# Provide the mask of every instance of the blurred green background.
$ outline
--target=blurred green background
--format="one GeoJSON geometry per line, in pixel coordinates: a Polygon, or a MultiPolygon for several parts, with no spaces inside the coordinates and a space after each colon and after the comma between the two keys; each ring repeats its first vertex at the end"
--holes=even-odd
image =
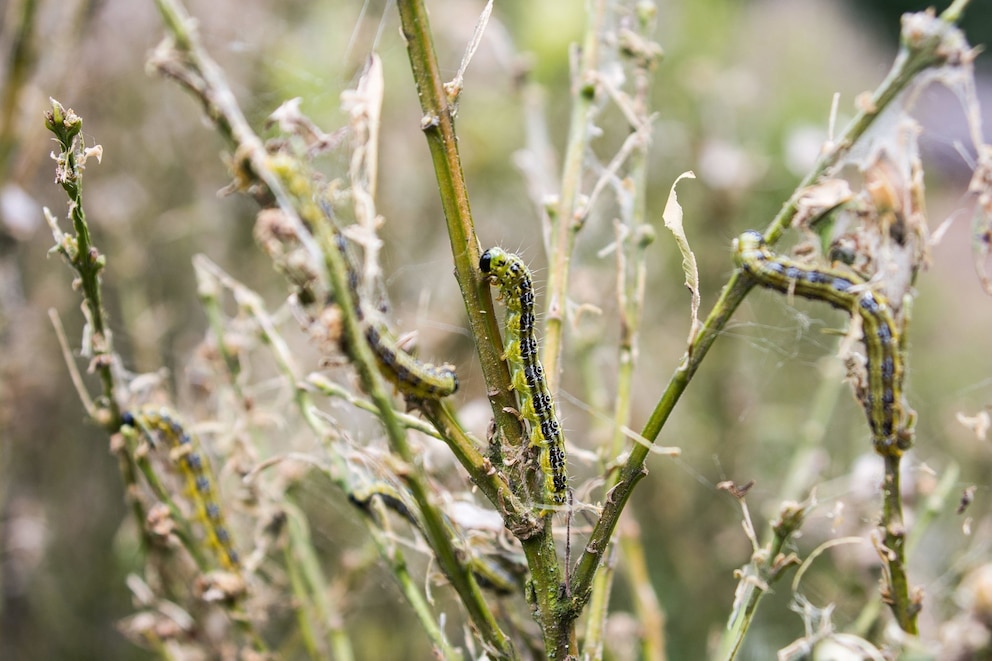
{"type": "MultiPolygon", "coordinates": [[[[174,84],[146,73],[145,60],[163,34],[152,2],[6,0],[0,27],[3,122],[0,146],[0,505],[0,658],[124,659],[146,657],[114,630],[133,607],[123,579],[141,564],[120,526],[125,517],[120,478],[105,433],[88,425],[63,363],[46,311],[56,309],[77,347],[83,323],[68,268],[46,254],[52,243],[39,208],[64,216],[66,198],[53,182],[52,148],[41,119],[50,95],[83,116],[87,144],[103,145],[104,161],[86,168],[85,200],[97,243],[109,258],[105,281],[118,349],[135,372],[169,368],[180,403],[191,401],[191,354],[206,328],[190,266],[191,255],[202,251],[278,306],[285,288],[251,240],[254,203],[217,194],[228,182],[221,141],[203,121],[199,107],[174,84]],[[23,34],[20,16],[35,11],[31,33],[23,34]]],[[[744,229],[765,226],[801,178],[827,127],[832,94],[840,94],[840,118],[849,117],[855,96],[881,82],[895,54],[898,14],[928,3],[703,0],[659,3],[658,41],[666,51],[654,81],[655,130],[651,155],[649,213],[661,231],[651,253],[650,283],[636,388],[634,428],[642,424],[683,353],[689,313],[677,249],[660,226],[661,207],[676,175],[691,168],[699,178],[679,184],[687,231],[700,264],[704,312],[731,271],[729,241],[744,229]]],[[[683,448],[680,459],[654,458],[631,503],[644,535],[655,587],[667,612],[670,659],[700,658],[725,622],[733,600],[734,570],[750,558],[737,507],[715,483],[757,481],[748,501],[759,528],[775,512],[795,438],[819,383],[815,369],[834,352],[835,339],[821,330],[843,326],[842,315],[758,291],[746,302],[699,372],[658,442],[683,448]]],[[[225,69],[243,106],[256,127],[284,100],[300,95],[303,111],[328,131],[346,122],[338,103],[373,46],[383,58],[385,70],[379,209],[386,219],[383,262],[396,318],[404,329],[418,329],[430,354],[455,362],[463,381],[455,406],[478,404],[485,395],[452,269],[413,84],[393,5],[386,2],[200,1],[189,4],[208,48],[225,69]]],[[[961,217],[934,252],[933,266],[919,281],[907,391],[921,419],[909,480],[921,489],[953,461],[961,465],[960,486],[978,485],[970,537],[952,508],[942,514],[912,559],[911,578],[928,591],[923,627],[932,634],[950,612],[956,576],[988,553],[990,449],[954,420],[992,405],[992,301],[982,293],[971,266],[968,219],[961,217]]],[[[524,67],[542,90],[552,145],[562,151],[569,113],[568,47],[582,35],[584,2],[575,1],[497,2],[493,24],[467,74],[456,123],[480,239],[522,252],[541,281],[545,270],[537,215],[514,159],[524,145],[524,113],[516,77],[524,67]]],[[[818,462],[824,501],[800,543],[806,553],[836,529],[861,530],[875,512],[874,483],[862,470],[870,447],[863,417],[845,386],[818,462]]],[[[922,109],[930,221],[934,227],[962,206],[970,170],[954,145],[966,138],[960,112],[947,93],[927,91],[922,109]]],[[[429,658],[429,646],[384,571],[349,606],[359,658],[429,658]]],[[[614,374],[612,260],[596,255],[612,238],[612,209],[604,203],[578,239],[573,297],[603,307],[604,340],[594,356],[604,375],[614,374]]],[[[836,622],[848,623],[876,584],[869,561],[850,548],[819,562],[804,589],[818,604],[837,602],[836,622]]],[[[445,75],[454,74],[483,2],[429,1],[445,75]]],[[[762,608],[745,656],[761,660],[803,633],[802,619],[788,610],[789,591],[784,584],[762,608]]],[[[337,493],[315,493],[311,504],[318,538],[331,556],[358,545],[363,532],[337,493]]],[[[595,417],[585,410],[593,385],[565,369],[562,409],[570,443],[594,447],[595,417]]],[[[603,163],[615,152],[627,128],[611,110],[597,120],[605,133],[592,146],[603,163]]],[[[975,2],[964,25],[972,44],[990,41],[991,3],[975,2]]],[[[619,580],[612,600],[617,613],[630,608],[628,589],[619,580]]],[[[982,94],[990,97],[986,62],[982,94]]]]}

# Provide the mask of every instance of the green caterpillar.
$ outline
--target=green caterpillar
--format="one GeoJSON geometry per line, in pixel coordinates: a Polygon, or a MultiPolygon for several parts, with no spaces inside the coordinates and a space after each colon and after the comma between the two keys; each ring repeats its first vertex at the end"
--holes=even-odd
{"type": "Polygon", "coordinates": [[[861,318],[867,355],[868,387],[862,398],[876,450],[882,454],[897,453],[899,425],[903,417],[901,388],[903,376],[903,367],[899,349],[898,331],[885,297],[871,291],[863,280],[849,274],[829,269],[813,269],[773,253],[767,247],[762,235],[756,231],[747,231],[734,241],[734,255],[736,264],[760,285],[780,292],[826,302],[861,318]]]}
{"type": "Polygon", "coordinates": [[[436,365],[422,362],[397,346],[394,341],[372,325],[366,325],[365,336],[374,354],[381,373],[406,396],[415,399],[440,399],[455,393],[458,388],[457,376],[452,368],[446,365],[436,365]]]}
{"type": "Polygon", "coordinates": [[[519,256],[495,247],[483,252],[480,261],[480,270],[489,277],[490,282],[500,286],[502,298],[507,310],[505,324],[507,337],[504,357],[509,363],[513,386],[521,400],[521,415],[530,424],[530,442],[540,448],[540,465],[545,478],[545,489],[556,504],[561,505],[566,500],[567,479],[565,445],[553,398],[546,385],[543,367],[538,356],[538,345],[534,335],[535,316],[533,283],[530,272],[519,256]]]}
{"type": "Polygon", "coordinates": [[[171,455],[177,463],[186,480],[188,494],[195,504],[198,518],[206,531],[209,543],[214,550],[222,567],[229,571],[238,572],[240,564],[238,555],[234,548],[232,538],[226,526],[224,515],[218,500],[214,477],[208,459],[202,454],[194,437],[186,432],[175,413],[167,408],[148,406],[132,412],[125,412],[122,416],[123,423],[141,431],[154,441],[153,434],[166,439],[173,449],[171,455]]]}

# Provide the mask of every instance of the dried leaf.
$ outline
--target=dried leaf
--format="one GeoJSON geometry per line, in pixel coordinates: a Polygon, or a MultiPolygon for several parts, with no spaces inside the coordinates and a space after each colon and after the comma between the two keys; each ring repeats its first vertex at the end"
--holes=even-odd
{"type": "Polygon", "coordinates": [[[685,276],[685,284],[691,294],[691,325],[687,343],[691,346],[699,331],[700,325],[698,315],[700,304],[700,297],[698,283],[698,271],[695,257],[689,245],[683,226],[683,211],[677,199],[676,188],[678,182],[685,178],[694,179],[695,175],[691,170],[681,174],[673,183],[663,214],[663,219],[666,227],[673,233],[683,258],[682,265],[685,276]]]}

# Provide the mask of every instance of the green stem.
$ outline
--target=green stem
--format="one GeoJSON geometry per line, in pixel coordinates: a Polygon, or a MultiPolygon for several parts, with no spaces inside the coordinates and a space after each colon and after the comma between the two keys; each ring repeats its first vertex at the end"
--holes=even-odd
{"type": "MultiPolygon", "coordinates": [[[[638,355],[638,337],[643,315],[647,273],[647,247],[653,242],[654,231],[646,222],[646,209],[649,137],[646,128],[650,126],[649,105],[652,74],[661,51],[651,39],[655,26],[656,6],[639,2],[635,38],[623,37],[620,51],[629,62],[634,87],[630,100],[633,116],[629,117],[630,131],[640,137],[630,155],[627,178],[630,183],[629,204],[620,204],[620,209],[629,209],[617,233],[617,291],[619,299],[620,325],[616,403],[614,408],[612,440],[606,458],[612,463],[620,457],[628,442],[625,431],[630,425],[633,390],[633,378],[638,355]]],[[[621,547],[629,586],[634,595],[636,609],[642,633],[642,657],[651,660],[663,659],[665,655],[662,611],[648,575],[644,551],[637,524],[628,513],[627,534],[621,533],[621,547]]],[[[608,594],[600,595],[598,591],[611,589],[612,581],[597,577],[593,583],[588,628],[592,630],[596,603],[608,602],[608,594]]],[[[615,486],[619,474],[611,470],[604,486],[607,491],[615,486]]]]}
{"type": "MultiPolygon", "coordinates": [[[[799,436],[799,442],[793,454],[780,494],[780,500],[784,503],[798,500],[811,482],[810,468],[816,448],[821,446],[828,421],[834,409],[843,380],[843,371],[839,361],[832,357],[823,361],[820,385],[814,397],[811,412],[799,436]]],[[[779,524],[771,524],[769,529],[766,542],[761,553],[754,554],[752,561],[742,572],[743,578],[740,583],[740,596],[736,601],[739,605],[731,615],[721,640],[719,659],[731,659],[738,653],[762,598],[770,581],[769,577],[763,574],[770,559],[781,550],[786,540],[782,534],[795,532],[784,528],[779,524]],[[751,581],[756,576],[759,580],[751,581]]]]}
{"type": "MultiPolygon", "coordinates": [[[[421,122],[431,153],[444,211],[458,279],[486,381],[498,435],[491,443],[498,447],[503,440],[515,445],[520,443],[521,423],[513,414],[517,407],[506,364],[502,357],[502,344],[487,281],[481,277],[478,267],[480,251],[471,216],[466,188],[459,158],[452,114],[435,54],[426,8],[421,0],[398,0],[398,7],[412,71],[424,115],[421,122]]],[[[521,540],[532,576],[531,595],[536,605],[549,659],[564,658],[574,647],[569,623],[559,617],[563,586],[562,573],[552,532],[551,517],[544,517],[541,532],[521,540]]]]}
{"type": "Polygon", "coordinates": [[[667,657],[665,646],[665,614],[660,604],[652,583],[639,525],[628,516],[621,524],[619,543],[624,559],[623,568],[633,596],[635,610],[642,632],[641,658],[645,661],[665,661],[667,657]]]}
{"type": "Polygon", "coordinates": [[[491,464],[479,451],[473,441],[455,419],[447,405],[441,401],[424,401],[422,405],[423,412],[462,465],[469,473],[472,480],[501,512],[507,529],[520,539],[528,539],[540,533],[543,524],[533,513],[510,489],[503,475],[493,470],[491,464]]]}
{"type": "Polygon", "coordinates": [[[476,343],[494,417],[499,430],[514,430],[505,440],[515,446],[521,443],[522,426],[512,412],[518,408],[506,363],[502,357],[502,343],[488,283],[478,268],[481,252],[472,217],[464,174],[461,165],[453,117],[453,109],[448,99],[434,49],[427,10],[422,0],[398,0],[397,5],[411,67],[423,114],[421,124],[431,155],[455,265],[455,273],[463,298],[472,335],[476,343]]]}
{"type": "Polygon", "coordinates": [[[573,624],[574,618],[564,617],[563,599],[566,595],[564,579],[553,534],[552,517],[546,516],[541,519],[544,527],[540,534],[520,541],[531,573],[531,580],[528,586],[528,598],[536,607],[536,618],[542,630],[547,659],[556,661],[568,658],[576,653],[573,624]]]}
{"type": "Polygon", "coordinates": [[[917,617],[921,606],[919,600],[910,596],[910,587],[906,572],[905,548],[906,532],[902,510],[902,502],[900,490],[900,472],[901,456],[897,454],[888,454],[884,456],[885,466],[885,475],[882,488],[883,496],[883,508],[881,522],[884,550],[886,558],[887,584],[883,585],[883,593],[886,594],[892,611],[900,627],[906,632],[913,635],[918,635],[917,617]]]}
{"type": "Polygon", "coordinates": [[[89,346],[84,347],[84,353],[92,358],[92,365],[100,378],[102,389],[102,405],[110,413],[95,420],[109,431],[116,431],[120,426],[120,410],[114,397],[115,381],[113,366],[116,360],[103,306],[100,274],[105,265],[105,260],[93,243],[82,202],[82,183],[83,167],[86,156],[83,151],[80,135],[83,120],[71,110],[67,110],[53,98],[51,108],[45,115],[46,127],[55,135],[62,147],[57,162],[56,180],[69,196],[69,209],[75,236],[56,234],[57,248],[78,273],[84,300],[87,322],[92,332],[89,346]]]}
{"type": "MultiPolygon", "coordinates": [[[[869,101],[859,104],[860,108],[831,150],[825,150],[770,225],[765,234],[766,241],[771,245],[777,241],[788,226],[797,209],[798,202],[805,189],[835,166],[839,164],[859,138],[864,135],[872,124],[921,71],[945,64],[949,58],[962,56],[961,47],[966,43],[963,35],[954,24],[970,0],[958,0],[938,19],[931,18],[920,25],[921,29],[908,34],[904,29],[901,48],[887,76],[872,95],[869,101]]],[[[926,18],[925,12],[912,15],[922,19],[926,18]]]]}
{"type": "Polygon", "coordinates": [[[214,266],[208,259],[201,255],[196,255],[193,262],[197,283],[198,294],[203,308],[206,314],[210,330],[213,335],[216,346],[225,366],[230,384],[239,400],[244,402],[246,398],[240,386],[239,377],[241,371],[240,364],[236,353],[232,351],[226,339],[226,329],[216,279],[203,265],[205,261],[214,266]]]}
{"type": "MultiPolygon", "coordinates": [[[[377,413],[378,410],[372,402],[356,395],[351,391],[319,373],[310,373],[300,385],[303,389],[311,389],[327,397],[342,399],[351,406],[370,413],[377,413]]],[[[435,438],[442,440],[442,436],[435,426],[412,414],[399,414],[398,418],[405,427],[435,438]]]]}
{"type": "Polygon", "coordinates": [[[745,636],[750,627],[760,602],[776,581],[784,575],[786,569],[796,564],[797,560],[793,554],[786,555],[783,551],[791,538],[801,527],[809,510],[809,505],[792,503],[784,503],[778,517],[771,525],[771,539],[760,548],[755,548],[750,563],[740,571],[740,579],[735,602],[735,610],[732,614],[722,637],[718,653],[715,658],[727,661],[734,659],[741,648],[745,636]]]}
{"type": "Polygon", "coordinates": [[[606,622],[609,611],[609,599],[616,572],[614,560],[608,560],[595,577],[592,594],[586,615],[586,626],[582,658],[594,661],[601,661],[604,657],[604,648],[606,640],[606,622]]]}
{"type": "Polygon", "coordinates": [[[328,584],[313,546],[312,537],[304,515],[297,506],[286,500],[284,504],[288,517],[289,544],[286,553],[286,567],[292,579],[293,592],[301,602],[299,618],[305,643],[310,651],[312,658],[321,658],[320,649],[317,645],[311,622],[317,622],[327,627],[327,648],[336,651],[333,658],[339,661],[350,661],[353,657],[350,640],[342,625],[342,612],[331,603],[327,588],[328,584]]]}
{"type": "Polygon", "coordinates": [[[4,79],[0,83],[0,180],[7,180],[11,164],[11,157],[21,139],[17,127],[22,96],[31,72],[37,61],[36,40],[40,35],[36,33],[38,10],[40,3],[36,0],[16,0],[7,7],[7,17],[13,23],[3,32],[12,39],[12,45],[4,50],[7,56],[4,79]]]}
{"type": "MultiPolygon", "coordinates": [[[[225,340],[226,328],[220,302],[220,287],[230,290],[238,305],[249,313],[258,326],[262,341],[271,349],[278,368],[292,388],[298,407],[307,419],[311,418],[312,403],[306,390],[300,387],[296,366],[289,349],[277,330],[259,295],[237,281],[204,255],[196,255],[193,259],[200,297],[226,367],[231,385],[243,408],[248,411],[249,405],[237,379],[240,369],[237,357],[228,350],[225,340]]],[[[303,515],[287,496],[281,503],[288,516],[289,545],[284,555],[292,589],[299,603],[298,620],[303,641],[312,657],[321,656],[313,623],[323,623],[327,628],[327,648],[335,651],[334,658],[346,661],[352,658],[350,639],[341,625],[343,617],[330,601],[327,592],[327,582],[313,548],[310,532],[303,515]]],[[[322,438],[325,430],[320,425],[314,425],[322,438]]],[[[339,464],[337,473],[344,474],[339,464]]]]}
{"type": "Polygon", "coordinates": [[[589,129],[595,109],[599,60],[599,42],[602,33],[606,8],[606,0],[587,0],[587,22],[581,53],[581,59],[572,90],[573,102],[558,205],[551,218],[551,228],[545,323],[542,358],[549,392],[557,394],[570,264],[576,234],[584,224],[587,210],[580,209],[584,160],[589,144],[589,129]]]}
{"type": "MultiPolygon", "coordinates": [[[[644,464],[651,448],[639,442],[633,446],[627,460],[620,468],[616,485],[608,494],[602,512],[573,575],[573,587],[572,608],[576,611],[581,610],[586,600],[593,576],[606,549],[620,515],[634,487],[647,473],[644,464]]],[[[671,379],[660,400],[641,433],[647,440],[654,441],[711,345],[717,338],[750,286],[736,272],[731,278],[687,353],[671,379]]]]}
{"type": "MultiPolygon", "coordinates": [[[[422,471],[416,469],[417,462],[401,422],[385,387],[384,379],[378,371],[371,349],[365,340],[355,302],[351,300],[345,256],[336,248],[330,228],[319,217],[303,213],[308,225],[317,229],[317,240],[323,251],[329,280],[337,296],[341,312],[346,345],[350,350],[350,358],[358,374],[362,387],[376,406],[392,449],[409,468],[403,476],[423,518],[424,533],[442,569],[461,599],[480,635],[499,655],[509,658],[515,657],[511,642],[501,630],[474,577],[467,567],[461,562],[433,493],[422,471]]],[[[306,199],[300,201],[306,210],[306,199]]]]}
{"type": "MultiPolygon", "coordinates": [[[[432,608],[423,595],[417,581],[411,576],[403,554],[399,546],[394,543],[388,530],[379,530],[370,527],[373,531],[372,536],[380,555],[388,561],[403,593],[429,638],[434,644],[436,657],[448,661],[454,661],[462,659],[461,655],[453,648],[436,620],[432,608]]],[[[371,503],[376,512],[376,518],[381,521],[387,521],[385,509],[380,499],[376,499],[371,503]]]]}
{"type": "Polygon", "coordinates": [[[323,656],[313,624],[313,603],[304,575],[299,549],[306,547],[308,543],[300,529],[302,522],[296,516],[291,514],[288,521],[288,533],[289,542],[285,547],[283,560],[289,579],[290,589],[295,598],[294,609],[296,616],[297,625],[304,647],[311,658],[319,658],[323,656]]]}
{"type": "MultiPolygon", "coordinates": [[[[57,161],[56,179],[69,196],[70,215],[75,235],[69,236],[62,233],[54,219],[49,218],[56,244],[55,250],[61,253],[78,273],[84,300],[84,312],[90,331],[89,346],[84,347],[84,354],[91,356],[91,364],[99,376],[102,387],[102,396],[96,406],[87,405],[88,412],[95,421],[110,432],[119,432],[122,424],[120,408],[115,396],[117,381],[114,370],[120,359],[115,353],[102,302],[101,274],[106,262],[93,243],[82,203],[82,177],[85,160],[90,156],[83,148],[80,136],[82,119],[53,99],[51,108],[46,114],[46,127],[55,134],[62,148],[57,161]]],[[[153,491],[167,506],[177,526],[177,535],[201,571],[206,571],[208,566],[186,520],[146,459],[138,458],[134,451],[135,438],[125,438],[118,464],[144,544],[148,549],[150,537],[143,506],[135,495],[139,469],[153,491]]],[[[255,650],[266,651],[266,646],[251,620],[247,618],[236,601],[224,604],[240,631],[249,637],[255,650]]]]}

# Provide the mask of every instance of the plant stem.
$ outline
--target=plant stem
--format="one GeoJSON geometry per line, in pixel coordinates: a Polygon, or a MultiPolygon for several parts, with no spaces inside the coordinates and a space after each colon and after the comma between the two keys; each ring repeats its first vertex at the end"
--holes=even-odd
{"type": "MultiPolygon", "coordinates": [[[[620,515],[634,487],[647,473],[644,463],[650,451],[646,445],[639,443],[633,446],[627,460],[620,468],[616,485],[608,494],[603,510],[573,574],[572,610],[578,611],[584,606],[593,575],[608,544],[620,515]]],[[[673,375],[663,395],[641,433],[647,440],[654,441],[698,367],[700,363],[750,286],[736,272],[731,278],[687,353],[673,375]]]]}
{"type": "Polygon", "coordinates": [[[604,648],[606,640],[606,622],[609,611],[609,599],[616,572],[615,559],[606,560],[605,566],[596,574],[593,590],[586,615],[586,627],[582,657],[591,661],[601,661],[604,657],[604,648]]]}
{"type": "MultiPolygon", "coordinates": [[[[284,556],[292,590],[298,602],[297,617],[303,642],[311,656],[316,658],[329,649],[334,649],[334,658],[346,661],[352,658],[350,638],[341,625],[342,615],[331,602],[327,593],[327,582],[313,548],[312,538],[304,516],[285,493],[280,505],[287,515],[288,544],[284,556]],[[318,645],[313,623],[322,623],[327,629],[327,644],[325,649],[318,645]]],[[[262,341],[270,348],[278,368],[292,389],[298,408],[322,439],[327,431],[318,424],[312,424],[312,404],[308,391],[300,387],[296,366],[289,348],[276,329],[271,316],[265,308],[260,296],[225,272],[205,255],[199,254],[192,258],[200,297],[226,368],[231,386],[243,410],[251,408],[238,380],[240,365],[236,356],[228,350],[225,340],[226,330],[220,298],[221,287],[229,289],[239,307],[247,311],[258,327],[262,341]]],[[[343,476],[346,472],[342,463],[335,463],[337,474],[343,476]]],[[[328,453],[337,461],[338,455],[328,453]]]]}
{"type": "Polygon", "coordinates": [[[446,404],[442,401],[433,400],[422,402],[422,411],[468,473],[472,480],[501,512],[507,529],[520,539],[528,539],[540,533],[543,529],[541,522],[510,489],[503,476],[492,469],[492,465],[478,450],[472,440],[460,426],[446,404]]]}
{"type": "Polygon", "coordinates": [[[776,581],[784,575],[785,570],[798,562],[794,554],[784,555],[783,550],[791,538],[801,527],[810,509],[810,505],[790,502],[782,505],[778,518],[771,525],[771,538],[760,548],[755,548],[750,563],[739,572],[740,578],[734,601],[734,608],[722,637],[719,651],[715,658],[727,661],[734,659],[739,651],[761,600],[776,581]]]}
{"type": "Polygon", "coordinates": [[[642,630],[641,658],[645,661],[665,661],[667,657],[665,645],[665,613],[661,606],[657,595],[653,587],[639,525],[628,516],[620,523],[619,543],[624,559],[623,569],[633,595],[635,611],[642,630]]]}
{"type": "Polygon", "coordinates": [[[84,301],[84,311],[90,331],[88,346],[83,347],[83,354],[91,358],[91,366],[98,374],[102,388],[102,397],[98,403],[95,421],[109,431],[116,431],[120,426],[120,410],[114,396],[116,382],[113,369],[116,358],[103,304],[100,274],[105,265],[105,258],[93,244],[82,201],[82,184],[85,162],[89,155],[83,149],[80,134],[83,120],[70,109],[66,110],[59,102],[51,99],[51,109],[45,113],[46,127],[55,135],[62,149],[57,159],[56,180],[69,196],[69,211],[75,236],[63,235],[56,224],[52,224],[53,235],[56,241],[56,250],[61,253],[78,274],[84,301]],[[106,408],[106,415],[101,413],[100,408],[106,408]]]}
{"type": "Polygon", "coordinates": [[[298,628],[304,649],[311,658],[319,658],[326,653],[318,643],[312,616],[314,605],[306,584],[304,566],[306,559],[299,551],[308,547],[309,533],[304,529],[305,523],[299,513],[290,511],[287,522],[288,542],[285,546],[283,561],[289,580],[290,593],[295,597],[294,609],[298,628]]]}
{"type": "Polygon", "coordinates": [[[316,638],[311,621],[327,627],[327,647],[323,652],[334,650],[334,660],[349,661],[354,658],[348,633],[341,627],[342,613],[331,601],[328,594],[327,583],[319,559],[314,551],[312,537],[304,515],[297,506],[287,500],[284,504],[286,509],[289,540],[286,550],[286,568],[292,580],[293,592],[302,603],[298,606],[301,634],[313,657],[320,658],[316,638]]]}
{"type": "Polygon", "coordinates": [[[397,0],[397,6],[413,75],[423,113],[421,124],[431,155],[455,265],[455,274],[464,302],[472,335],[475,339],[493,413],[498,431],[516,430],[504,440],[513,445],[521,444],[522,426],[512,412],[517,410],[517,403],[510,382],[509,370],[502,356],[502,342],[487,279],[483,278],[478,266],[481,252],[472,217],[464,174],[461,165],[454,125],[453,110],[445,90],[433,43],[427,10],[422,0],[397,0]]]}
{"type": "Polygon", "coordinates": [[[885,466],[885,475],[882,486],[883,498],[882,527],[883,547],[882,552],[886,561],[887,582],[883,586],[883,600],[887,600],[900,627],[907,633],[914,635],[918,634],[917,618],[921,605],[918,599],[911,597],[906,570],[905,548],[906,534],[902,510],[902,502],[900,488],[900,474],[901,454],[888,454],[884,456],[885,466]]]}
{"type": "Polygon", "coordinates": [[[0,81],[0,179],[7,180],[12,156],[21,138],[17,129],[18,109],[30,75],[37,62],[36,40],[41,36],[36,34],[38,10],[40,3],[36,0],[16,0],[7,6],[7,18],[13,23],[3,33],[12,39],[12,45],[5,49],[6,63],[3,77],[0,81]]]}
{"type": "MultiPolygon", "coordinates": [[[[444,88],[434,49],[426,8],[421,0],[398,0],[399,14],[414,78],[424,114],[421,124],[431,152],[446,219],[458,279],[486,381],[498,435],[511,434],[506,440],[512,444],[520,444],[521,423],[513,414],[517,407],[506,364],[502,356],[502,344],[487,281],[481,277],[478,267],[479,247],[470,212],[467,193],[458,153],[452,113],[444,88]]],[[[552,531],[551,517],[543,517],[541,533],[520,539],[533,577],[529,589],[536,605],[549,659],[563,658],[574,650],[574,637],[568,622],[559,617],[564,582],[552,531]]],[[[503,438],[497,437],[492,442],[498,445],[503,438]]]]}
{"type": "Polygon", "coordinates": [[[572,94],[573,102],[558,205],[551,217],[550,242],[548,246],[549,270],[547,289],[544,341],[542,356],[549,393],[557,393],[558,389],[564,322],[567,304],[567,293],[570,264],[576,234],[584,224],[588,209],[580,209],[584,160],[589,141],[589,128],[595,108],[599,59],[599,46],[606,9],[606,0],[586,0],[587,19],[579,66],[574,75],[572,94]]]}
{"type": "MultiPolygon", "coordinates": [[[[634,84],[629,97],[616,90],[617,101],[630,109],[625,114],[634,140],[623,185],[616,190],[622,219],[616,223],[617,288],[619,316],[618,368],[612,439],[605,458],[610,462],[618,461],[628,442],[625,430],[629,427],[633,393],[633,378],[638,356],[639,331],[643,315],[647,273],[647,248],[654,240],[654,230],[646,221],[647,179],[651,121],[649,107],[652,74],[661,55],[661,48],[651,40],[655,27],[656,7],[650,3],[639,3],[634,11],[638,20],[629,30],[620,32],[620,49],[634,84]]],[[[643,658],[653,660],[664,659],[664,617],[650,581],[638,525],[628,513],[625,527],[622,522],[620,549],[624,557],[623,565],[641,626],[643,658]]],[[[601,616],[595,612],[595,603],[609,602],[608,595],[599,595],[598,590],[610,590],[613,581],[598,578],[594,581],[588,629],[593,629],[593,619],[601,616]]],[[[614,487],[619,474],[611,470],[604,485],[607,491],[614,487]]]]}
{"type": "MultiPolygon", "coordinates": [[[[421,625],[434,645],[437,658],[447,661],[455,661],[463,658],[451,645],[435,617],[431,607],[423,595],[417,581],[410,574],[404,556],[400,548],[393,540],[390,530],[374,530],[372,536],[381,556],[388,561],[404,595],[413,609],[421,625]]],[[[386,522],[386,513],[381,501],[376,499],[372,504],[376,511],[376,518],[386,522]]]]}
{"type": "Polygon", "coordinates": [[[797,211],[797,203],[804,189],[841,162],[850,149],[884,111],[913,80],[921,72],[932,67],[937,67],[966,55],[961,49],[967,44],[963,35],[955,24],[970,0],[958,0],[938,18],[928,17],[923,13],[911,15],[926,21],[920,30],[909,33],[904,20],[901,48],[888,74],[866,103],[861,103],[858,112],[845,128],[842,135],[834,144],[832,149],[825,150],[764,233],[769,246],[776,243],[797,211]]]}

